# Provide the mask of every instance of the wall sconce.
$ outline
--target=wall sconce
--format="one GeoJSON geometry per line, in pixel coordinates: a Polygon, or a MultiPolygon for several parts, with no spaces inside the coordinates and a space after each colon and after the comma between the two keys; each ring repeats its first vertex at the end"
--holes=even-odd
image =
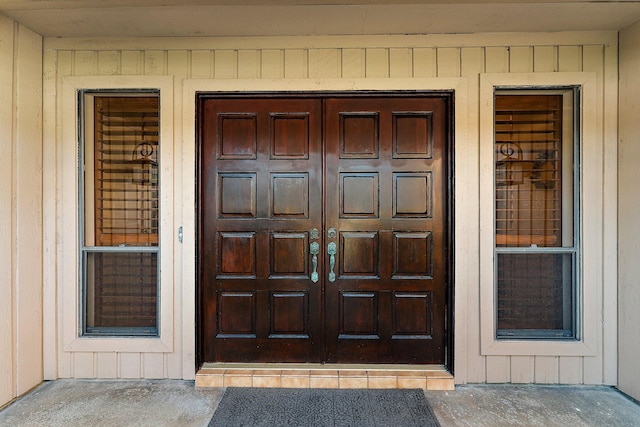
{"type": "Polygon", "coordinates": [[[157,184],[157,174],[158,164],[152,157],[155,150],[152,144],[145,142],[141,142],[133,149],[132,158],[129,162],[132,172],[132,182],[138,184],[142,185],[157,184]]]}
{"type": "Polygon", "coordinates": [[[497,149],[498,160],[496,160],[496,174],[495,178],[496,186],[506,186],[519,185],[524,182],[523,163],[523,155],[522,150],[519,144],[515,142],[505,142],[500,145],[498,151],[497,149]]]}

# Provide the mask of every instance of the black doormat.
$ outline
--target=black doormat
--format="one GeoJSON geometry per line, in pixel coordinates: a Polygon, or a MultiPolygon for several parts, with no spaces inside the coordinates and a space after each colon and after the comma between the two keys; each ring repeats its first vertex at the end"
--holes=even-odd
{"type": "Polygon", "coordinates": [[[428,403],[422,390],[404,389],[375,389],[287,389],[265,388],[228,388],[210,422],[208,427],[227,426],[360,426],[391,426],[398,427],[403,426],[437,427],[439,424],[428,403]]]}

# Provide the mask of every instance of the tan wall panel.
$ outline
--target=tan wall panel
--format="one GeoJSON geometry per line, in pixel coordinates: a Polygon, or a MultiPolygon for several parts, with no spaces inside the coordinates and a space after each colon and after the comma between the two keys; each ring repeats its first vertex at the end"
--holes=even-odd
{"type": "Polygon", "coordinates": [[[413,60],[412,56],[413,54],[412,49],[406,48],[394,48],[389,50],[389,77],[396,78],[408,78],[413,76],[413,60]]]}
{"type": "Polygon", "coordinates": [[[582,46],[560,46],[558,49],[558,71],[563,72],[582,71],[582,46]]]}
{"type": "Polygon", "coordinates": [[[75,352],[72,357],[73,367],[73,378],[95,378],[96,374],[95,365],[96,353],[86,352],[75,352]]]}
{"type": "MultiPolygon", "coordinates": [[[[619,341],[617,328],[618,320],[618,303],[617,298],[619,278],[617,269],[618,245],[618,149],[619,136],[618,125],[618,112],[609,106],[618,105],[619,101],[618,84],[617,80],[619,75],[618,62],[618,45],[617,40],[604,46],[603,67],[603,86],[605,102],[603,108],[603,132],[604,136],[603,155],[605,161],[603,197],[603,221],[604,225],[603,240],[603,300],[602,304],[603,326],[603,356],[602,360],[603,372],[602,380],[605,385],[618,385],[618,376],[617,367],[619,342],[622,347],[628,345],[624,339],[619,341]]],[[[639,74],[634,73],[636,80],[639,74]]]]}
{"type": "Polygon", "coordinates": [[[143,67],[143,52],[136,50],[124,50],[121,54],[121,71],[123,75],[138,75],[142,73],[143,67]]]}
{"type": "Polygon", "coordinates": [[[14,340],[13,295],[13,255],[12,251],[13,243],[13,203],[12,199],[13,191],[13,131],[14,127],[13,112],[15,105],[13,90],[14,72],[14,22],[0,14],[0,58],[7,59],[0,61],[0,97],[3,101],[0,105],[0,182],[4,183],[0,187],[0,235],[5,236],[0,242],[0,299],[4,308],[0,311],[0,368],[0,407],[16,397],[15,390],[14,340]]]}
{"type": "Polygon", "coordinates": [[[312,49],[308,51],[309,63],[309,78],[322,78],[326,79],[333,78],[337,78],[341,77],[341,66],[340,49],[312,49]]]}
{"type": "Polygon", "coordinates": [[[238,78],[243,79],[255,79],[261,77],[261,58],[260,60],[261,52],[258,50],[240,50],[238,53],[238,78]]]}
{"type": "Polygon", "coordinates": [[[487,73],[505,73],[509,71],[509,59],[510,53],[509,48],[505,47],[488,47],[484,49],[485,53],[486,62],[485,69],[487,73]]]}
{"type": "Polygon", "coordinates": [[[279,79],[284,78],[284,51],[279,49],[270,49],[262,51],[262,72],[261,77],[264,78],[275,79],[279,79]]]}
{"type": "Polygon", "coordinates": [[[190,62],[191,68],[191,78],[211,78],[213,52],[209,50],[194,50],[190,52],[191,58],[190,62]]]}
{"type": "Polygon", "coordinates": [[[97,62],[97,56],[98,56],[96,51],[76,51],[74,57],[74,75],[95,75],[98,73],[97,62]]]}
{"type": "Polygon", "coordinates": [[[366,53],[365,49],[342,49],[341,61],[342,63],[342,78],[363,78],[366,74],[366,53]]]}
{"type": "Polygon", "coordinates": [[[637,160],[640,156],[640,90],[638,70],[640,70],[640,23],[636,23],[620,33],[620,132],[619,159],[619,252],[619,293],[618,297],[619,307],[619,388],[636,399],[640,399],[640,369],[638,369],[638,356],[640,352],[640,335],[637,330],[640,323],[640,285],[638,279],[640,275],[640,264],[637,259],[640,252],[640,241],[637,237],[637,230],[640,230],[640,198],[637,187],[640,180],[640,169],[637,165],[637,160]]]}
{"type": "Polygon", "coordinates": [[[506,356],[486,356],[486,376],[485,381],[488,383],[507,383],[511,382],[510,363],[510,357],[506,356]]]}
{"type": "Polygon", "coordinates": [[[43,255],[42,170],[42,38],[21,25],[18,29],[17,51],[15,72],[17,77],[16,88],[15,129],[14,164],[16,168],[14,178],[15,221],[14,225],[15,247],[15,273],[16,347],[15,352],[17,368],[16,384],[18,395],[23,394],[41,382],[43,378],[42,365],[42,327],[43,323],[42,312],[43,273],[42,268],[43,255]]]}
{"type": "Polygon", "coordinates": [[[511,356],[510,361],[511,365],[510,370],[511,383],[519,383],[523,384],[532,383],[534,380],[534,374],[535,370],[534,365],[534,356],[511,356]]]}
{"type": "Polygon", "coordinates": [[[99,378],[113,379],[118,378],[117,373],[117,353],[114,352],[110,353],[96,353],[96,377],[99,378]]]}
{"type": "Polygon", "coordinates": [[[514,46],[510,48],[509,65],[509,72],[533,72],[533,47],[527,46],[514,46]]]}
{"type": "Polygon", "coordinates": [[[534,362],[535,364],[534,369],[535,375],[534,382],[541,384],[557,384],[559,381],[559,358],[550,356],[536,356],[534,362]]]}
{"type": "Polygon", "coordinates": [[[157,50],[153,50],[144,52],[144,75],[165,75],[166,71],[166,51],[157,50]]]}
{"type": "MultiPolygon", "coordinates": [[[[478,272],[479,270],[477,254],[467,252],[467,258],[463,261],[469,266],[465,272],[466,276],[459,282],[468,284],[465,289],[457,289],[456,294],[465,292],[467,300],[475,302],[469,304],[465,311],[468,320],[463,328],[467,333],[461,337],[456,337],[456,346],[462,353],[463,367],[468,382],[486,382],[486,360],[476,349],[480,349],[480,324],[473,319],[480,319],[479,294],[478,272]]],[[[485,53],[483,48],[470,47],[461,49],[461,70],[462,76],[470,79],[470,86],[475,88],[478,84],[479,75],[485,69],[485,53]]],[[[478,176],[479,132],[478,121],[470,119],[468,125],[469,133],[472,137],[467,141],[460,141],[461,147],[467,154],[470,160],[467,166],[470,177],[478,176]]],[[[471,90],[468,96],[468,114],[471,118],[479,116],[479,98],[477,90],[471,90]]],[[[471,188],[458,187],[461,183],[456,182],[456,187],[465,193],[471,206],[479,206],[479,193],[471,188]]],[[[470,241],[478,241],[479,235],[477,227],[470,227],[465,231],[470,241]]],[[[467,184],[473,187],[477,180],[473,180],[467,184]]]]}
{"type": "MultiPolygon", "coordinates": [[[[192,379],[183,373],[192,371],[194,364],[193,359],[183,358],[183,349],[187,349],[191,355],[195,346],[195,342],[191,340],[189,334],[181,334],[180,330],[176,328],[177,333],[174,342],[174,352],[165,354],[166,364],[166,376],[170,378],[184,379],[192,379]]],[[[181,83],[188,75],[189,69],[189,55],[187,50],[168,51],[168,73],[175,77],[176,81],[181,83]]],[[[174,294],[174,317],[179,325],[180,319],[187,318],[181,321],[186,325],[190,320],[186,320],[193,317],[188,309],[185,309],[182,288],[176,286],[174,294]]],[[[174,171],[174,182],[176,188],[183,188],[182,167],[180,152],[176,149],[176,155],[172,167],[174,171]]],[[[183,225],[182,210],[182,201],[181,197],[175,197],[173,208],[174,212],[174,223],[183,225]]],[[[183,110],[182,95],[182,85],[177,83],[174,87],[174,110],[179,112],[183,110]]],[[[173,130],[175,135],[183,135],[183,129],[182,114],[174,115],[173,130]]],[[[183,274],[181,263],[174,263],[174,283],[180,283],[183,274]]],[[[209,60],[211,74],[214,64],[209,60]]],[[[193,174],[189,174],[188,180],[193,180],[193,174]]]]}
{"type": "Polygon", "coordinates": [[[128,379],[135,379],[142,378],[141,353],[119,353],[119,378],[128,379]]]}
{"type": "Polygon", "coordinates": [[[557,62],[558,56],[557,51],[557,47],[553,46],[537,46],[533,48],[534,54],[534,72],[554,72],[558,70],[557,62]]]}
{"type": "Polygon", "coordinates": [[[559,357],[559,382],[562,384],[583,384],[583,362],[584,358],[580,357],[559,357]]]}
{"type": "MultiPolygon", "coordinates": [[[[470,159],[478,159],[478,75],[483,72],[527,72],[538,71],[580,71],[582,61],[603,78],[605,65],[602,60],[598,62],[592,56],[603,58],[602,44],[593,43],[593,37],[583,37],[592,44],[584,47],[571,36],[565,44],[549,35],[537,37],[545,43],[537,46],[535,37],[528,46],[524,38],[513,37],[518,43],[508,45],[509,38],[501,38],[504,47],[487,35],[487,41],[495,44],[482,48],[481,38],[468,43],[469,47],[451,45],[450,38],[442,37],[444,47],[385,44],[386,39],[395,42],[397,38],[380,38],[370,39],[344,38],[344,47],[331,48],[325,39],[308,45],[328,47],[307,49],[304,43],[282,38],[282,44],[263,43],[257,38],[252,46],[245,38],[236,45],[225,40],[215,44],[226,49],[211,51],[201,47],[191,51],[185,43],[183,49],[165,51],[158,49],[148,51],[124,50],[114,56],[113,46],[107,45],[95,51],[86,47],[77,51],[71,63],[63,50],[58,53],[58,77],[69,74],[67,63],[75,64],[73,74],[96,73],[113,73],[118,55],[121,74],[166,74],[174,76],[175,86],[174,135],[182,135],[182,80],[186,78],[245,79],[267,78],[316,79],[391,77],[452,77],[463,76],[469,81],[468,106],[468,124],[470,140],[456,141],[456,149],[471,150],[470,159]],[[263,45],[269,45],[267,49],[259,49],[263,45]]],[[[505,382],[584,383],[583,358],[481,356],[479,352],[479,306],[478,281],[479,261],[476,253],[469,251],[463,261],[468,268],[466,277],[458,277],[456,295],[466,293],[468,329],[456,335],[456,354],[463,362],[456,366],[456,382],[505,382]]],[[[114,369],[120,378],[160,377],[187,377],[192,366],[184,355],[193,353],[193,341],[190,330],[175,335],[176,346],[174,352],[163,356],[159,354],[119,353],[116,368],[104,366],[115,362],[111,357],[97,356],[97,375],[113,375],[114,369]]],[[[181,274],[176,266],[174,314],[176,320],[189,315],[191,301],[182,301],[181,274]]],[[[58,363],[61,377],[77,374],[80,362],[74,359],[74,373],[66,372],[65,365],[69,365],[69,353],[61,350],[58,363]]],[[[478,201],[477,182],[464,183],[468,198],[478,201]]],[[[476,241],[478,237],[477,227],[470,227],[465,241],[476,241]]],[[[182,208],[180,194],[176,193],[175,215],[179,215],[182,208]]],[[[186,170],[175,174],[191,179],[193,172],[186,170]]],[[[607,111],[617,112],[608,101],[607,111]]],[[[181,167],[180,161],[177,157],[173,167],[181,167]]],[[[477,168],[477,162],[470,161],[470,168],[477,168]]],[[[601,358],[593,362],[601,365],[606,362],[601,358]]],[[[615,361],[608,360],[607,366],[615,365],[615,361]]],[[[603,377],[601,368],[596,376],[603,377]]],[[[181,188],[178,179],[174,186],[181,188]]]]}
{"type": "Polygon", "coordinates": [[[146,353],[142,355],[143,361],[143,377],[147,379],[159,379],[166,378],[165,367],[165,355],[162,353],[146,353]]]}
{"type": "MultiPolygon", "coordinates": [[[[45,380],[58,378],[57,321],[57,294],[56,283],[57,279],[56,234],[56,223],[57,201],[56,195],[58,191],[56,175],[57,165],[56,122],[50,115],[43,115],[43,193],[42,210],[48,214],[43,215],[43,302],[43,318],[47,320],[43,322],[43,348],[45,356],[43,362],[43,372],[45,380]]],[[[43,90],[43,111],[56,111],[57,102],[56,89],[58,57],[57,52],[45,49],[43,61],[46,66],[43,73],[44,77],[43,90]]]]}
{"type": "Polygon", "coordinates": [[[233,50],[215,50],[215,63],[214,78],[218,79],[231,78],[237,78],[238,66],[237,51],[233,50]]]}
{"type": "Polygon", "coordinates": [[[285,63],[285,78],[304,78],[308,77],[308,51],[305,49],[291,49],[284,51],[285,63]]]}
{"type": "Polygon", "coordinates": [[[460,75],[460,49],[456,48],[437,48],[437,77],[456,77],[460,75]]]}
{"type": "Polygon", "coordinates": [[[429,77],[433,77],[437,76],[437,50],[434,48],[413,48],[413,76],[418,78],[429,77]]]}
{"type": "MultiPolygon", "coordinates": [[[[55,211],[45,211],[45,218],[51,217],[58,218],[60,213],[64,211],[65,205],[61,202],[60,197],[63,193],[62,184],[60,178],[60,171],[64,169],[65,157],[59,148],[63,139],[62,128],[58,125],[55,114],[49,115],[44,111],[45,121],[53,122],[50,130],[54,131],[54,135],[47,134],[46,139],[54,138],[56,142],[55,158],[47,157],[47,161],[53,161],[55,169],[48,177],[56,182],[56,193],[44,193],[45,204],[50,208],[55,205],[55,211]]],[[[63,270],[61,263],[63,249],[57,240],[57,236],[60,232],[60,226],[57,222],[54,230],[46,230],[44,234],[50,234],[56,246],[54,261],[56,267],[53,272],[47,272],[47,275],[55,273],[55,282],[50,284],[52,291],[57,292],[56,298],[57,304],[56,317],[47,317],[44,324],[58,324],[64,313],[69,308],[64,306],[59,284],[63,282],[63,270]]],[[[58,76],[73,75],[73,64],[74,56],[72,51],[60,51],[57,57],[57,74],[55,79],[44,89],[49,93],[55,94],[56,104],[56,111],[60,111],[62,103],[62,98],[56,94],[62,94],[62,81],[58,76]]],[[[55,346],[46,349],[46,355],[58,354],[57,372],[50,372],[56,377],[47,379],[62,378],[70,378],[73,374],[73,367],[72,353],[63,351],[63,335],[61,330],[57,330],[55,346]]]]}
{"type": "Polygon", "coordinates": [[[388,49],[378,48],[370,48],[366,50],[366,78],[384,78],[389,77],[389,54],[388,49]]]}
{"type": "Polygon", "coordinates": [[[120,71],[120,51],[99,51],[98,54],[98,73],[102,75],[117,75],[120,71]]]}

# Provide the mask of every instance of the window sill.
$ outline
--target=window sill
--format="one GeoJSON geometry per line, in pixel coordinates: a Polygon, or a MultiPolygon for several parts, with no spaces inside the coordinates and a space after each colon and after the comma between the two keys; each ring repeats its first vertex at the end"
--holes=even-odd
{"type": "Polygon", "coordinates": [[[486,356],[588,356],[595,356],[598,354],[596,346],[590,345],[583,341],[577,341],[539,340],[519,340],[515,339],[511,340],[483,339],[481,349],[481,355],[486,356]]]}
{"type": "Polygon", "coordinates": [[[88,336],[84,337],[79,337],[67,344],[63,350],[73,352],[79,351],[82,352],[134,352],[157,353],[166,353],[174,351],[170,342],[165,342],[162,338],[156,337],[150,337],[146,338],[138,337],[95,337],[88,336]]]}

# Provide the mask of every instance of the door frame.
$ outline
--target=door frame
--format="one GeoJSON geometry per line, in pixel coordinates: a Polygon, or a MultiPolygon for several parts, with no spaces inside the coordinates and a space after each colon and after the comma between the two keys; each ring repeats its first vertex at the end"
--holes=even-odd
{"type": "Polygon", "coordinates": [[[466,333],[461,335],[467,325],[467,317],[460,306],[456,309],[455,296],[466,302],[467,289],[463,287],[456,290],[455,282],[456,270],[460,273],[467,272],[466,257],[461,257],[463,264],[456,264],[456,248],[455,241],[456,229],[465,228],[465,221],[461,224],[456,222],[454,169],[456,164],[465,164],[474,158],[473,154],[455,153],[455,139],[466,136],[467,132],[468,81],[463,78],[423,78],[418,79],[383,79],[276,80],[239,80],[222,82],[213,80],[185,80],[183,90],[183,133],[185,140],[183,151],[183,179],[184,183],[182,223],[186,231],[193,230],[194,234],[190,238],[186,236],[184,241],[182,278],[184,283],[196,283],[193,287],[186,287],[182,295],[185,309],[184,324],[185,339],[183,340],[185,359],[183,364],[197,370],[202,364],[200,348],[200,307],[197,252],[197,240],[199,213],[196,192],[199,185],[199,169],[197,158],[198,127],[194,126],[197,117],[196,100],[200,93],[224,97],[237,96],[241,97],[262,96],[308,96],[312,95],[331,96],[415,95],[440,94],[446,93],[448,97],[447,182],[449,197],[447,202],[447,249],[448,269],[447,276],[446,345],[445,366],[450,372],[454,372],[454,363],[464,368],[468,357],[467,353],[453,352],[456,341],[460,347],[466,348],[466,333]]]}

